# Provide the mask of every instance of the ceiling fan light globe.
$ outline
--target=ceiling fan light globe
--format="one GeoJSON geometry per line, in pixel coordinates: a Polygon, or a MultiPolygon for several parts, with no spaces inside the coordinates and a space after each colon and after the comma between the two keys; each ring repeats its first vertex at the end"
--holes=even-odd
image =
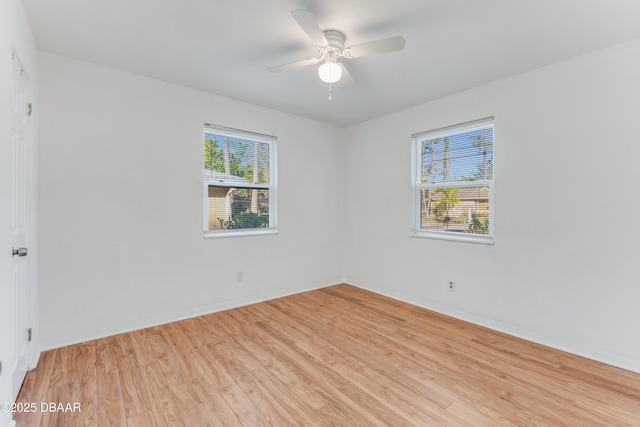
{"type": "Polygon", "coordinates": [[[320,66],[318,70],[319,76],[322,81],[326,83],[334,83],[340,80],[342,76],[342,68],[335,62],[325,62],[320,66]]]}

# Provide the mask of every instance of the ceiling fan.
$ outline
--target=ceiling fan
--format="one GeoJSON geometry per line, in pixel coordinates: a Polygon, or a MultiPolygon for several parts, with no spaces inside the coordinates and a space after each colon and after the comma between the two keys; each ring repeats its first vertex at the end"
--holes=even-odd
{"type": "Polygon", "coordinates": [[[345,36],[342,32],[330,29],[326,30],[321,30],[314,15],[310,11],[298,9],[291,12],[293,18],[316,46],[320,56],[268,68],[270,72],[279,72],[315,64],[322,62],[318,70],[319,76],[322,81],[330,84],[339,81],[344,74],[348,76],[348,72],[342,63],[338,62],[338,58],[352,59],[377,54],[403,50],[405,46],[405,39],[400,35],[344,48],[345,36]]]}

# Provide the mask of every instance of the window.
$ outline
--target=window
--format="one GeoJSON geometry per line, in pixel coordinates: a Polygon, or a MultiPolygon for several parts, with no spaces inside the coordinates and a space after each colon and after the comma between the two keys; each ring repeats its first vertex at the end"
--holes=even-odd
{"type": "Polygon", "coordinates": [[[494,168],[493,119],[490,118],[413,135],[414,161],[413,177],[415,198],[414,207],[414,236],[484,243],[493,243],[494,227],[493,213],[494,203],[493,196],[494,168]]]}
{"type": "Polygon", "coordinates": [[[276,232],[276,194],[275,177],[276,141],[274,137],[205,124],[203,141],[204,155],[203,177],[205,214],[204,225],[204,237],[230,236],[254,234],[267,234],[276,232]]]}

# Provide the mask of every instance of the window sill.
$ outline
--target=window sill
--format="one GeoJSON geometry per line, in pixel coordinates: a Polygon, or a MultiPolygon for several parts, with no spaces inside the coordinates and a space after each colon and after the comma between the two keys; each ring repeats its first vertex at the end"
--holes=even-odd
{"type": "Polygon", "coordinates": [[[203,237],[205,239],[212,239],[232,237],[240,237],[262,235],[269,235],[278,234],[278,228],[264,228],[262,229],[233,230],[229,231],[205,231],[203,237]]]}
{"type": "Polygon", "coordinates": [[[417,230],[412,230],[412,237],[433,239],[453,241],[469,243],[476,243],[490,245],[494,244],[494,236],[487,236],[466,234],[451,232],[440,232],[417,230]]]}

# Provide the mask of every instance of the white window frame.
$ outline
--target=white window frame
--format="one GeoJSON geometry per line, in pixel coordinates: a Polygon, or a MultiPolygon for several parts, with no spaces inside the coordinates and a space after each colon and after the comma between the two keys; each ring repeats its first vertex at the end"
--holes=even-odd
{"type": "Polygon", "coordinates": [[[208,188],[213,185],[213,180],[203,180],[203,230],[205,239],[231,237],[278,234],[277,221],[277,138],[274,136],[257,133],[216,125],[205,123],[203,130],[203,142],[204,140],[204,133],[208,132],[223,136],[267,144],[269,145],[269,184],[261,184],[243,183],[239,185],[236,183],[219,181],[215,182],[215,187],[242,188],[250,189],[252,188],[269,190],[269,228],[255,228],[224,230],[209,230],[208,188]]]}
{"type": "Polygon", "coordinates": [[[495,165],[492,179],[468,181],[462,181],[432,184],[421,183],[421,163],[422,151],[421,142],[427,139],[441,138],[449,135],[462,133],[485,128],[489,126],[494,127],[494,117],[489,117],[483,119],[418,133],[412,135],[412,169],[413,203],[412,236],[415,237],[484,244],[494,244],[495,228],[494,212],[495,208],[494,190],[495,172],[495,165]],[[421,197],[421,190],[427,189],[450,188],[467,188],[480,186],[488,188],[489,210],[489,227],[487,235],[421,229],[422,202],[421,197]]]}

